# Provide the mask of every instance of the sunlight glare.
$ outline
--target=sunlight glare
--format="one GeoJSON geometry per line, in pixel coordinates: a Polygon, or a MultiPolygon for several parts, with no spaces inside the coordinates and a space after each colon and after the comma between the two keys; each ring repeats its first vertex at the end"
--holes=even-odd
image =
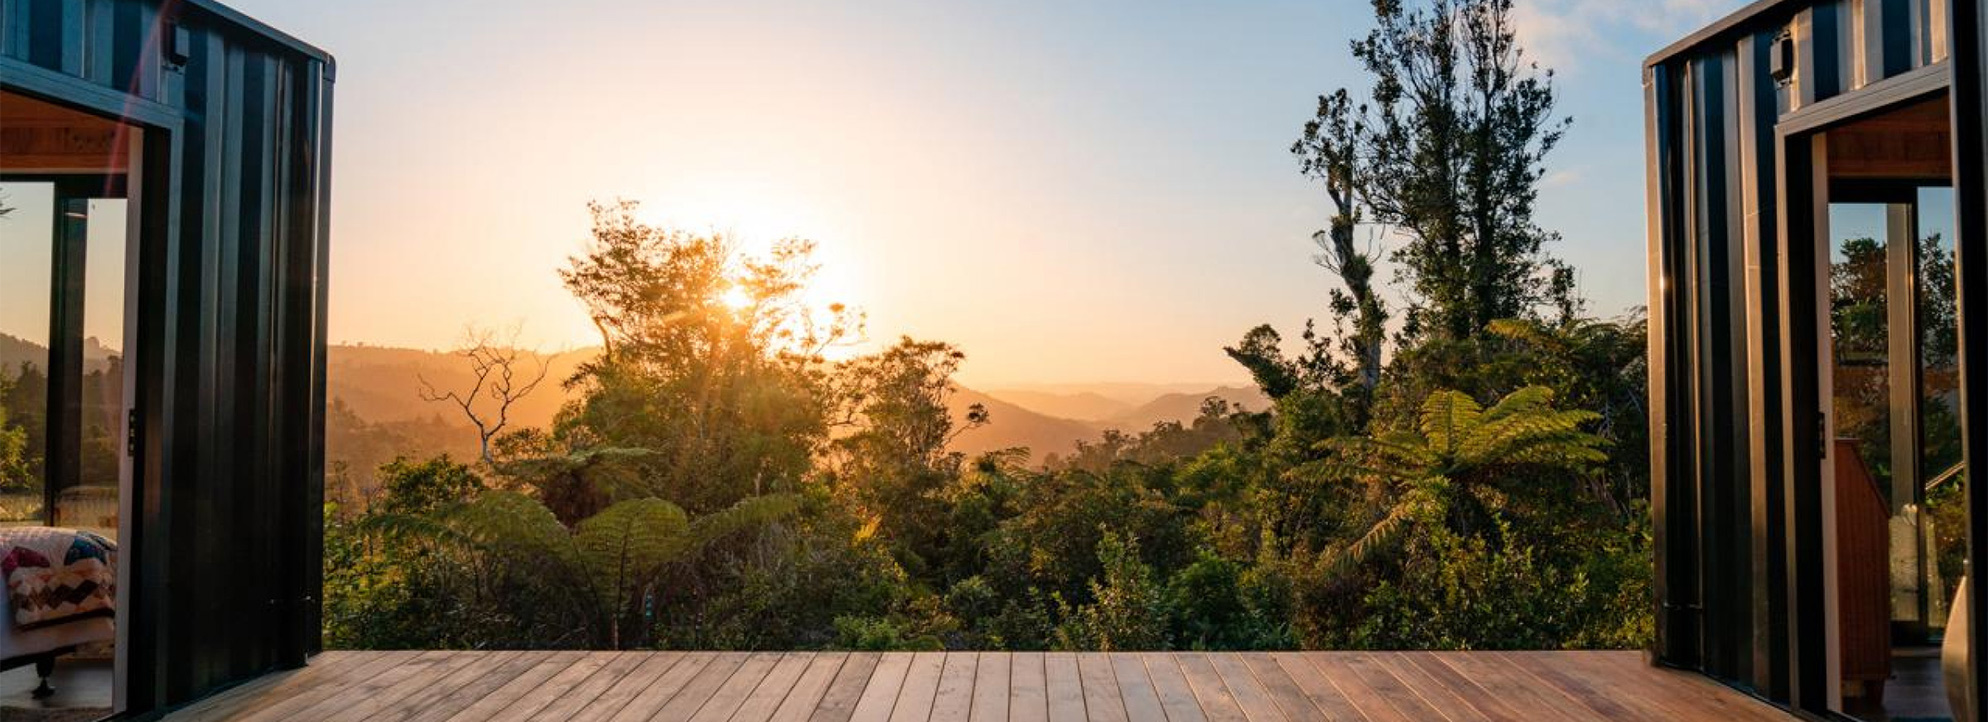
{"type": "Polygon", "coordinates": [[[734,285],[721,295],[720,302],[727,307],[735,311],[743,311],[752,307],[755,302],[751,294],[744,286],[734,285]]]}

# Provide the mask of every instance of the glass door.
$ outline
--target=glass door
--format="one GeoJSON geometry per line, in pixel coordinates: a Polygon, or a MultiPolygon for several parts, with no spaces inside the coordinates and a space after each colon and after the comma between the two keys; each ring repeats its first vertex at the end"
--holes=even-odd
{"type": "Polygon", "coordinates": [[[45,180],[0,176],[0,259],[0,388],[0,525],[36,524],[86,529],[114,539],[117,533],[119,487],[126,461],[125,292],[128,244],[127,203],[121,196],[121,180],[71,177],[45,180]]]}
{"type": "Polygon", "coordinates": [[[1827,357],[1821,374],[1824,396],[1823,524],[1832,620],[1830,663],[1839,711],[1861,719],[1944,718],[1949,713],[1940,670],[1940,646],[1962,570],[1966,529],[1958,377],[1953,194],[1945,98],[1934,98],[1883,111],[1824,131],[1819,164],[1828,181],[1820,239],[1828,249],[1820,288],[1827,357]]]}

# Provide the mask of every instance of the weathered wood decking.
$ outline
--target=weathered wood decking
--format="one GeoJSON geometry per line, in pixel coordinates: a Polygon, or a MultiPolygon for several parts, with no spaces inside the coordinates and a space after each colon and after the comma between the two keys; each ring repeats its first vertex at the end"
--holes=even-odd
{"type": "Polygon", "coordinates": [[[1699,676],[1647,666],[1637,652],[975,653],[710,652],[326,652],[305,669],[268,676],[178,711],[168,720],[421,720],[691,720],[733,721],[1065,720],[1188,721],[1361,720],[1372,722],[1642,720],[1789,720],[1794,718],[1699,676]]]}

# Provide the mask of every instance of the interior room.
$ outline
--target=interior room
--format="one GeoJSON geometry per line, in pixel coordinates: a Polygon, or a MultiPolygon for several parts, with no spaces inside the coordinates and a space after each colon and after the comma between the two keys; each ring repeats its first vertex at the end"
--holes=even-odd
{"type": "Polygon", "coordinates": [[[1958,381],[1954,207],[1948,101],[1944,94],[1824,130],[1828,255],[1821,307],[1829,333],[1830,363],[1825,375],[1832,437],[1824,472],[1832,477],[1837,629],[1834,648],[1844,714],[1875,722],[1950,718],[1939,655],[1963,569],[1966,520],[1958,381]]]}
{"type": "Polygon", "coordinates": [[[0,422],[0,517],[0,572],[5,572],[8,620],[0,625],[0,716],[9,719],[92,719],[109,714],[113,698],[120,501],[131,468],[126,448],[130,385],[127,259],[133,256],[131,205],[135,196],[131,165],[142,134],[129,125],[24,94],[0,91],[0,422]]]}

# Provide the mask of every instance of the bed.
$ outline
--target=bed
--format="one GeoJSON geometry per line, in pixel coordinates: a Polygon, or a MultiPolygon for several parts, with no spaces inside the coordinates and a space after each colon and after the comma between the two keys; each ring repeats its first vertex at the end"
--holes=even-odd
{"type": "Polygon", "coordinates": [[[0,528],[0,571],[7,583],[0,586],[0,599],[8,618],[0,621],[0,671],[33,664],[40,679],[33,696],[44,698],[54,692],[48,682],[57,658],[87,646],[115,641],[115,591],[117,544],[95,533],[72,529],[33,526],[0,528]]]}

